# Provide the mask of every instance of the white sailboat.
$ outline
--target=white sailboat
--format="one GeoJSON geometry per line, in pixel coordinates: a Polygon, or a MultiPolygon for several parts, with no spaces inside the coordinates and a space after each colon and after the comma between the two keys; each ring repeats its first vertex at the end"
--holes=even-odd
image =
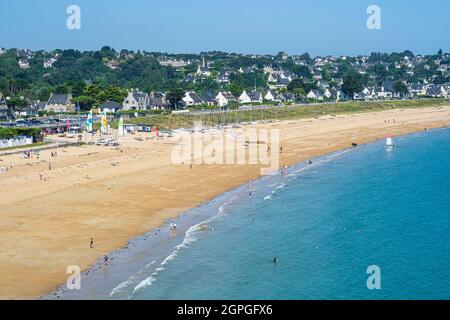
{"type": "Polygon", "coordinates": [[[395,143],[394,145],[393,139],[391,134],[389,134],[386,139],[386,150],[390,151],[394,149],[395,147],[395,143]]]}

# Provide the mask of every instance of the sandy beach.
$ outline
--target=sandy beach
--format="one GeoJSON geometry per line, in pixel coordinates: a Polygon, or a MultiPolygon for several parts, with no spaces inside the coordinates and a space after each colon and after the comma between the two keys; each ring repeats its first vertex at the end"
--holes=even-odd
{"type": "MultiPolygon", "coordinates": [[[[172,151],[177,142],[176,138],[154,139],[154,133],[140,134],[143,139],[136,139],[138,135],[129,135],[119,140],[120,145],[116,147],[88,145],[57,149],[58,157],[51,157],[51,151],[42,151],[39,158],[25,159],[18,154],[0,157],[0,166],[9,166],[8,172],[0,175],[0,267],[0,299],[32,299],[48,293],[67,280],[66,268],[70,265],[77,265],[85,270],[100,257],[126,245],[127,241],[163,224],[166,219],[171,218],[216,196],[234,187],[260,176],[260,165],[210,165],[194,164],[191,169],[188,164],[180,165],[174,164],[171,157],[172,151]],[[94,237],[94,247],[90,248],[90,238],[94,237]]],[[[351,147],[352,143],[362,144],[384,138],[389,132],[395,136],[450,125],[450,107],[401,110],[401,109],[371,113],[363,113],[259,124],[254,127],[280,130],[280,142],[284,150],[280,155],[280,166],[290,165],[345,148],[351,147]]]]}

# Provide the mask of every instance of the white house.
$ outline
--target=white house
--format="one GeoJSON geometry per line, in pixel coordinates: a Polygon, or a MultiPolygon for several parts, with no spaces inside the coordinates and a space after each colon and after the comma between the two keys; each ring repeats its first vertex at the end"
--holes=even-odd
{"type": "Polygon", "coordinates": [[[186,106],[193,106],[200,105],[204,103],[202,99],[193,91],[190,91],[186,92],[184,97],[182,99],[186,106]]]}
{"type": "Polygon", "coordinates": [[[268,91],[264,97],[265,100],[275,102],[280,102],[282,101],[282,97],[275,91],[269,90],[268,91]]]}
{"type": "Polygon", "coordinates": [[[230,93],[232,92],[219,92],[216,97],[216,100],[218,104],[220,107],[224,107],[228,105],[231,101],[236,101],[236,98],[230,93]]]}
{"type": "Polygon", "coordinates": [[[123,110],[147,110],[147,109],[149,105],[149,96],[147,93],[139,92],[136,88],[136,91],[132,90],[133,91],[129,91],[127,96],[124,100],[122,104],[123,106],[123,110]]]}
{"type": "Polygon", "coordinates": [[[263,97],[261,93],[256,91],[251,91],[253,92],[247,93],[245,90],[238,99],[239,102],[243,104],[248,103],[262,103],[263,101],[263,97]]]}
{"type": "Polygon", "coordinates": [[[243,92],[239,97],[238,99],[239,103],[251,103],[251,99],[249,95],[246,91],[243,91],[243,92]]]}
{"type": "Polygon", "coordinates": [[[30,66],[29,61],[24,59],[20,59],[18,62],[19,67],[22,69],[26,69],[30,68],[30,66]]]}
{"type": "Polygon", "coordinates": [[[52,57],[53,58],[45,59],[44,60],[43,64],[44,68],[49,69],[47,68],[52,68],[54,63],[58,60],[57,59],[52,57]]]}
{"type": "Polygon", "coordinates": [[[313,89],[305,96],[309,99],[319,100],[323,100],[324,98],[324,96],[322,92],[321,91],[316,89],[313,89]]]}

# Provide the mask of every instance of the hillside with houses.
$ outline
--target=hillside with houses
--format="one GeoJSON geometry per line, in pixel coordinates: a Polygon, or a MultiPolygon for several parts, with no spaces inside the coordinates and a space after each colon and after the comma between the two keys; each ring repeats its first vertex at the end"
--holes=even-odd
{"type": "Polygon", "coordinates": [[[409,51],[398,53],[375,53],[353,57],[347,56],[324,56],[312,57],[307,53],[300,55],[291,55],[281,52],[276,55],[257,55],[215,52],[206,52],[198,54],[174,54],[124,50],[118,51],[105,46],[99,51],[56,50],[52,51],[37,51],[0,48],[0,118],[33,116],[43,113],[58,113],[86,111],[95,108],[108,112],[190,109],[235,108],[244,105],[281,105],[297,103],[311,103],[352,100],[365,101],[399,99],[448,98],[450,90],[450,54],[440,51],[433,55],[416,55],[409,51]]]}

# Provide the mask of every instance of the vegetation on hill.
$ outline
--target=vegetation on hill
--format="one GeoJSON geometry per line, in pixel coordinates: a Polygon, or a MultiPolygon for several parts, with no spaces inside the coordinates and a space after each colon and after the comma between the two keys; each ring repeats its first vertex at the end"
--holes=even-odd
{"type": "Polygon", "coordinates": [[[378,85],[386,80],[414,83],[426,80],[439,85],[450,81],[450,73],[439,68],[450,64],[450,55],[439,51],[436,55],[416,56],[410,51],[398,53],[376,53],[366,56],[312,59],[308,53],[290,57],[281,52],[275,56],[267,55],[247,55],[214,51],[197,54],[171,54],[152,52],[123,50],[119,52],[107,46],[97,51],[60,50],[46,51],[33,51],[10,49],[0,55],[0,91],[4,96],[23,97],[27,100],[47,101],[51,93],[71,93],[83,109],[98,105],[107,100],[122,101],[127,89],[138,88],[144,92],[159,91],[168,92],[193,90],[199,93],[222,90],[231,92],[235,95],[254,89],[264,90],[268,88],[267,74],[262,71],[266,66],[290,72],[294,76],[287,90],[302,95],[316,86],[315,78],[319,77],[333,85],[336,79],[346,79],[346,91],[351,93],[365,85],[378,85]],[[195,73],[204,58],[212,74],[206,77],[196,77],[195,73]],[[165,59],[189,62],[179,68],[159,63],[165,59]],[[223,83],[216,81],[216,77],[229,71],[229,81],[223,83]],[[18,63],[24,61],[26,65],[21,67],[18,63]]]}
{"type": "MultiPolygon", "coordinates": [[[[164,129],[191,128],[195,122],[201,121],[205,126],[212,125],[238,123],[261,120],[283,120],[309,118],[317,117],[327,115],[350,114],[356,113],[381,111],[395,109],[412,108],[435,107],[449,105],[449,100],[445,99],[424,99],[422,100],[405,100],[389,101],[367,102],[351,102],[329,103],[309,105],[294,105],[282,107],[276,107],[264,109],[242,110],[231,110],[213,114],[200,115],[178,114],[161,114],[153,116],[137,118],[126,120],[127,123],[154,125],[164,129]]],[[[111,123],[112,128],[117,128],[118,122],[116,121],[111,123]]]]}

